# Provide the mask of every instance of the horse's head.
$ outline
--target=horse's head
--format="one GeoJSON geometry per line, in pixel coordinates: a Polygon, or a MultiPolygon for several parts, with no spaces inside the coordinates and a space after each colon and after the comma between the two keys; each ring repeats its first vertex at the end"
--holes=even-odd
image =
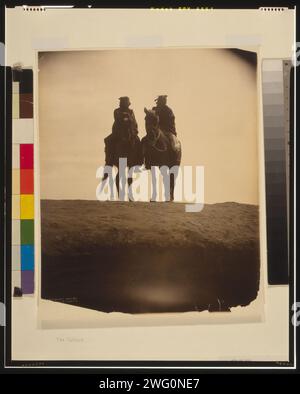
{"type": "Polygon", "coordinates": [[[159,124],[159,119],[157,114],[153,110],[149,110],[146,108],[144,108],[144,111],[146,115],[145,117],[145,121],[146,133],[151,132],[155,129],[157,129],[159,124]]]}

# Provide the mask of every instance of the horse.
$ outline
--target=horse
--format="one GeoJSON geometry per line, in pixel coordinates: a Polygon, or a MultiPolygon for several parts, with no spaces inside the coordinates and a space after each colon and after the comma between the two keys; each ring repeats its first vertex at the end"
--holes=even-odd
{"type": "Polygon", "coordinates": [[[160,171],[162,174],[165,187],[165,195],[166,201],[174,201],[174,191],[176,179],[181,161],[181,152],[182,154],[181,144],[177,137],[170,133],[166,133],[159,128],[159,117],[154,111],[144,108],[145,116],[145,120],[146,136],[141,139],[145,168],[151,170],[152,180],[152,194],[151,201],[156,201],[156,172],[155,168],[159,167],[160,171]]]}
{"type": "MultiPolygon", "coordinates": [[[[114,165],[117,169],[117,174],[115,179],[118,195],[120,198],[120,159],[126,159],[126,167],[130,168],[136,166],[141,166],[143,162],[142,149],[141,141],[137,133],[135,121],[129,117],[128,121],[123,123],[119,130],[110,134],[109,136],[104,139],[105,145],[105,166],[113,167],[114,165]]],[[[125,183],[126,181],[124,175],[121,178],[121,187],[122,193],[125,189],[125,183]]],[[[106,179],[110,175],[106,172],[102,179],[104,189],[106,179]]],[[[128,176],[128,187],[132,184],[133,178],[128,176]]],[[[113,192],[111,196],[113,198],[113,192]]]]}

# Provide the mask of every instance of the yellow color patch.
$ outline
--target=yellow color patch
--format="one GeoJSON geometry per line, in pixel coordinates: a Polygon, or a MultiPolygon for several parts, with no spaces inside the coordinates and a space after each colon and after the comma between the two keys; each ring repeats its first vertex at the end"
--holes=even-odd
{"type": "Polygon", "coordinates": [[[34,196],[32,195],[25,195],[25,194],[20,196],[20,218],[23,219],[33,219],[34,217],[34,196]]]}
{"type": "Polygon", "coordinates": [[[18,169],[13,169],[12,172],[12,194],[20,194],[20,170],[18,169]]]}
{"type": "Polygon", "coordinates": [[[12,195],[12,219],[20,219],[20,195],[12,195]]]}

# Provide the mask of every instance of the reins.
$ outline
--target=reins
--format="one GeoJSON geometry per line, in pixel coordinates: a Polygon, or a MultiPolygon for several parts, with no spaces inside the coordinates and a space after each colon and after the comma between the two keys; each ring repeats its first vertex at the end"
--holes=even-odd
{"type": "MultiPolygon", "coordinates": [[[[158,130],[157,136],[155,137],[154,138],[153,142],[151,144],[152,147],[159,152],[163,152],[167,151],[167,145],[162,139],[162,142],[164,146],[162,149],[158,148],[156,145],[158,141],[162,134],[162,132],[158,127],[157,131],[158,130]]],[[[152,134],[155,136],[155,134],[152,130],[152,134]]]]}

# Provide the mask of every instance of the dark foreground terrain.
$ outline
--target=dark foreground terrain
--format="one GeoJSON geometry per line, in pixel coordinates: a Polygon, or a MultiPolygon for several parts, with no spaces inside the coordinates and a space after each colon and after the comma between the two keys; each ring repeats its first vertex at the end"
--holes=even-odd
{"type": "Polygon", "coordinates": [[[207,204],[200,213],[185,213],[183,204],[169,203],[143,203],[54,200],[42,200],[41,206],[42,252],[42,298],[107,312],[115,311],[133,313],[191,311],[227,309],[239,305],[245,306],[256,298],[259,285],[259,239],[258,210],[256,206],[234,203],[207,204]]]}

